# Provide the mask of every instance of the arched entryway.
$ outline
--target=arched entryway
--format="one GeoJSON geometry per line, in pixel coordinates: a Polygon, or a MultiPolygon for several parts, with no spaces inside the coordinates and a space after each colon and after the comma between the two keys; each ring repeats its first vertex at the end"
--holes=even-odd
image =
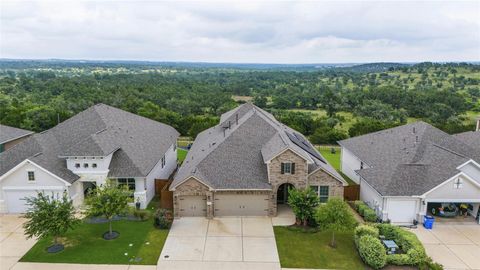
{"type": "Polygon", "coordinates": [[[284,183],[279,186],[277,192],[277,204],[286,204],[288,201],[288,189],[290,188],[294,188],[294,185],[289,183],[284,183]]]}

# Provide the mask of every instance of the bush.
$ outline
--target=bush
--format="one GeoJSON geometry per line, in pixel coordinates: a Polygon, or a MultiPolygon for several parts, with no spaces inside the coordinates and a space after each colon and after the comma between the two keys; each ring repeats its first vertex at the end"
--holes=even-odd
{"type": "Polygon", "coordinates": [[[317,194],[313,190],[309,188],[301,189],[289,188],[288,191],[289,196],[288,197],[288,203],[291,207],[295,215],[297,220],[301,222],[303,226],[308,226],[308,220],[312,219],[314,216],[316,208],[319,204],[319,198],[317,194]]]}
{"type": "Polygon", "coordinates": [[[357,200],[355,201],[354,202],[354,208],[358,213],[359,209],[359,206],[366,203],[362,202],[364,201],[357,200]]]}
{"type": "Polygon", "coordinates": [[[379,230],[375,227],[368,225],[361,225],[357,227],[356,226],[354,233],[355,243],[357,246],[358,249],[358,242],[361,237],[365,235],[368,235],[377,238],[379,237],[379,230]]]}
{"type": "Polygon", "coordinates": [[[388,254],[387,257],[387,262],[388,264],[399,265],[409,265],[410,263],[410,256],[406,254],[388,254]]]}
{"type": "Polygon", "coordinates": [[[440,263],[433,262],[433,260],[429,257],[427,257],[426,260],[419,265],[419,270],[444,270],[443,265],[439,264],[440,263]]]}
{"type": "Polygon", "coordinates": [[[365,211],[365,210],[369,209],[368,204],[367,206],[364,202],[362,205],[361,203],[358,207],[358,212],[363,218],[365,211]]]}
{"type": "Polygon", "coordinates": [[[133,213],[134,216],[142,221],[144,221],[148,220],[150,216],[150,212],[147,210],[145,210],[135,209],[133,213]]]}
{"type": "Polygon", "coordinates": [[[365,208],[367,209],[364,209],[364,213],[363,216],[365,221],[368,222],[372,222],[372,223],[377,221],[377,217],[376,213],[373,209],[369,208],[365,208]]]}
{"type": "Polygon", "coordinates": [[[386,251],[379,239],[374,237],[370,235],[364,235],[359,238],[358,244],[358,249],[360,256],[365,263],[371,267],[375,269],[380,269],[386,265],[387,261],[386,251]]]}
{"type": "Polygon", "coordinates": [[[165,209],[159,209],[155,212],[154,221],[154,226],[160,229],[166,229],[170,228],[172,222],[170,218],[171,215],[169,210],[165,209]]]}

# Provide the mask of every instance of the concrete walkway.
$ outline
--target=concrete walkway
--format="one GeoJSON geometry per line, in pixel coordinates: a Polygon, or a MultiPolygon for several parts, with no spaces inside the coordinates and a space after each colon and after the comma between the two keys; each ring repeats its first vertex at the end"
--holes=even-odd
{"type": "Polygon", "coordinates": [[[252,269],[279,270],[280,266],[272,224],[272,219],[267,217],[228,217],[209,220],[204,218],[182,218],[174,221],[157,265],[159,269],[234,269],[252,269]]]}
{"type": "Polygon", "coordinates": [[[0,269],[11,269],[24,254],[36,243],[36,239],[26,239],[22,225],[26,221],[17,215],[0,215],[0,269]]]}
{"type": "Polygon", "coordinates": [[[426,230],[424,227],[420,226],[416,229],[412,229],[424,246],[428,255],[435,261],[443,265],[446,270],[480,270],[480,225],[457,225],[435,224],[433,230],[426,230]]]}

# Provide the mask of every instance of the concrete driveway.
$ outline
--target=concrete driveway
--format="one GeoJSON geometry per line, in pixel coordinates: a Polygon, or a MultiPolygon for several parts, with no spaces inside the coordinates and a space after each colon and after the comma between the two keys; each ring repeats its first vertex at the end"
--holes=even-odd
{"type": "Polygon", "coordinates": [[[428,255],[435,261],[443,265],[446,270],[469,269],[480,269],[480,225],[453,225],[435,224],[433,230],[427,230],[421,227],[412,230],[423,244],[428,255]]]}
{"type": "Polygon", "coordinates": [[[271,218],[263,217],[227,217],[209,220],[204,218],[182,218],[174,221],[158,262],[158,269],[234,269],[254,269],[275,270],[280,269],[279,261],[271,218]]]}
{"type": "Polygon", "coordinates": [[[11,269],[17,262],[35,243],[37,239],[26,239],[22,226],[22,225],[25,220],[17,215],[0,215],[0,269],[11,269]]]}

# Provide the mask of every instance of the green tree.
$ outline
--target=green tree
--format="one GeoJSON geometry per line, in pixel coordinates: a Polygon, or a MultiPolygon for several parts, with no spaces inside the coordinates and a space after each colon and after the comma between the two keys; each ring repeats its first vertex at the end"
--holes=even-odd
{"type": "Polygon", "coordinates": [[[106,239],[112,239],[116,237],[112,229],[112,219],[117,216],[126,212],[128,208],[128,199],[131,192],[124,188],[120,187],[117,183],[112,180],[108,179],[105,184],[93,190],[86,198],[87,212],[88,216],[104,216],[109,222],[109,230],[108,235],[105,236],[106,239]]]}
{"type": "Polygon", "coordinates": [[[72,202],[67,193],[65,191],[62,197],[53,195],[49,196],[41,192],[35,197],[27,197],[26,202],[29,207],[24,216],[27,220],[23,225],[28,239],[34,236],[41,238],[52,236],[53,238],[54,245],[59,245],[58,239],[70,229],[73,229],[80,221],[75,216],[75,210],[72,202]]]}
{"type": "Polygon", "coordinates": [[[299,220],[303,226],[307,226],[309,220],[313,218],[315,212],[315,208],[319,205],[319,198],[315,192],[311,188],[302,189],[288,188],[288,204],[291,206],[298,222],[299,220]]]}
{"type": "Polygon", "coordinates": [[[357,224],[347,203],[340,198],[330,198],[327,203],[319,206],[315,215],[315,219],[320,228],[324,230],[328,230],[332,231],[332,237],[330,245],[331,247],[336,248],[335,232],[341,232],[345,231],[352,230],[357,224]]]}
{"type": "Polygon", "coordinates": [[[261,94],[256,94],[253,99],[253,103],[257,106],[261,108],[266,108],[268,100],[266,96],[261,94]]]}

